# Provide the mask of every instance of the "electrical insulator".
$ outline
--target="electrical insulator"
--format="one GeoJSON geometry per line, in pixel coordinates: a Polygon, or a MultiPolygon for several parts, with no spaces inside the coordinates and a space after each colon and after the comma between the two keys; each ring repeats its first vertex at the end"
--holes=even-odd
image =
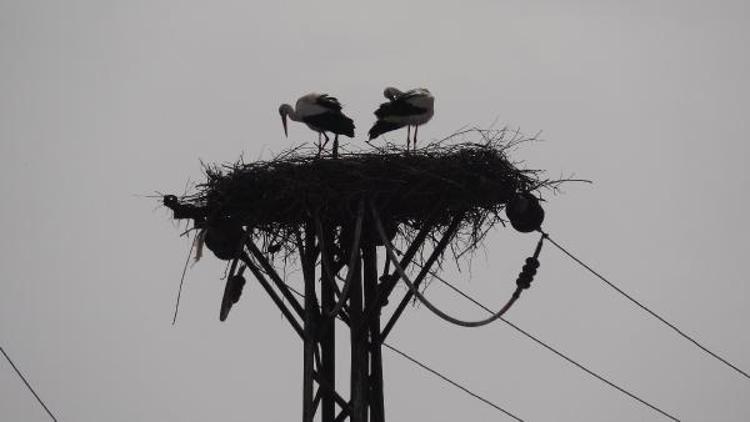
{"type": "Polygon", "coordinates": [[[511,198],[506,205],[506,214],[515,230],[525,233],[540,230],[544,217],[544,212],[537,198],[528,192],[521,192],[511,198]]]}
{"type": "Polygon", "coordinates": [[[220,321],[225,321],[232,306],[239,301],[244,286],[246,281],[242,275],[232,275],[227,280],[224,293],[222,300],[220,312],[220,321]]]}
{"type": "Polygon", "coordinates": [[[235,258],[244,234],[244,232],[241,225],[229,220],[214,221],[207,225],[205,237],[205,246],[215,254],[217,258],[224,260],[229,260],[235,258]]]}
{"type": "Polygon", "coordinates": [[[164,195],[163,198],[163,203],[166,207],[172,208],[178,205],[178,198],[174,195],[164,195]]]}
{"type": "Polygon", "coordinates": [[[535,276],[540,265],[539,260],[535,257],[530,257],[526,259],[526,260],[521,272],[518,277],[516,283],[519,288],[528,289],[530,286],[534,276],[535,276]]]}

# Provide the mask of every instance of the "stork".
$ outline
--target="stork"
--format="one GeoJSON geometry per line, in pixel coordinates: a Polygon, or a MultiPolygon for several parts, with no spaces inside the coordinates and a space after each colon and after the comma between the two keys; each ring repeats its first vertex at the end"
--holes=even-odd
{"type": "Polygon", "coordinates": [[[386,87],[383,94],[390,101],[380,105],[375,112],[377,120],[369,132],[370,141],[382,134],[391,131],[407,126],[407,150],[409,150],[410,142],[410,127],[415,126],[413,141],[413,148],[416,149],[418,127],[431,119],[434,113],[434,97],[427,88],[417,88],[404,92],[392,87],[386,87]]]}
{"type": "Polygon", "coordinates": [[[354,137],[354,124],[352,120],[341,112],[342,106],[336,98],[326,94],[310,93],[299,98],[294,108],[288,104],[282,104],[279,109],[285,134],[288,138],[287,117],[294,121],[305,123],[309,128],[318,133],[319,154],[330,139],[326,133],[331,131],[334,135],[333,156],[338,156],[338,135],[344,135],[348,137],[354,137]],[[325,143],[321,146],[321,134],[325,139],[325,143]]]}

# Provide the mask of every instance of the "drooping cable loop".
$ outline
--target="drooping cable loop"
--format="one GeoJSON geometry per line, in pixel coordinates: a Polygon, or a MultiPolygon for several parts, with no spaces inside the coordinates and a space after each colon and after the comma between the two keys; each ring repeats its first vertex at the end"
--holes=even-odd
{"type": "MultiPolygon", "coordinates": [[[[388,259],[389,259],[402,279],[414,295],[431,311],[439,317],[447,321],[456,325],[470,328],[483,326],[494,322],[507,312],[519,297],[521,291],[525,288],[519,285],[511,297],[504,306],[490,317],[477,321],[466,321],[451,316],[442,311],[434,305],[420,293],[418,289],[411,281],[398,261],[393,246],[387,237],[381,221],[374,205],[371,205],[372,216],[376,226],[377,231],[386,249],[388,259]]],[[[541,245],[537,247],[541,251],[541,245]]],[[[541,238],[540,245],[543,239],[541,238]]]]}

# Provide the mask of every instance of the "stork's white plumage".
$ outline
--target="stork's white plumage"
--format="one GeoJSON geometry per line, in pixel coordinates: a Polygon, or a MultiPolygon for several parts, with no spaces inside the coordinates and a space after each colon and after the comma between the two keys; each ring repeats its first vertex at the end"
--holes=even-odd
{"type": "Polygon", "coordinates": [[[407,126],[407,149],[409,149],[410,139],[410,127],[415,126],[413,144],[416,149],[418,126],[427,123],[434,115],[434,96],[425,88],[414,89],[404,92],[392,87],[387,87],[384,91],[384,96],[391,101],[381,104],[375,112],[377,120],[369,132],[369,138],[373,139],[384,133],[407,126]]]}
{"type": "Polygon", "coordinates": [[[319,147],[322,149],[326,144],[320,145],[320,135],[324,136],[327,144],[329,138],[326,132],[332,132],[334,135],[333,155],[336,156],[338,152],[338,134],[350,137],[354,136],[354,125],[353,121],[342,113],[342,106],[336,98],[326,94],[310,93],[299,98],[294,107],[288,104],[282,104],[279,109],[285,134],[288,137],[287,118],[295,121],[305,123],[308,127],[319,134],[319,147]]]}

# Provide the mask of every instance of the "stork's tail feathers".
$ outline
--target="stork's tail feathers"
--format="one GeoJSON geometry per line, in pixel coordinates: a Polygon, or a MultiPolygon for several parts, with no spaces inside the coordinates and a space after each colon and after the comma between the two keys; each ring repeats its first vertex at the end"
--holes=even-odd
{"type": "Polygon", "coordinates": [[[355,126],[353,120],[345,116],[344,115],[344,120],[342,126],[343,131],[340,133],[348,137],[353,138],[354,136],[354,132],[355,126]]]}
{"type": "Polygon", "coordinates": [[[371,140],[376,138],[382,134],[391,131],[396,130],[403,127],[405,125],[399,123],[387,122],[382,120],[378,120],[372,127],[369,131],[369,139],[371,140]]]}

